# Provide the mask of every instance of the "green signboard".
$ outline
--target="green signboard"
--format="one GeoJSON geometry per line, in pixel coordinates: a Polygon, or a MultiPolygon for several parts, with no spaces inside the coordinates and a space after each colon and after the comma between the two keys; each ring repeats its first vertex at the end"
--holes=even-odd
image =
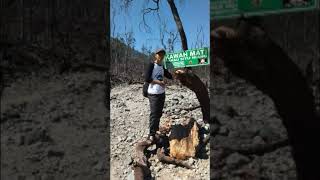
{"type": "Polygon", "coordinates": [[[211,0],[210,9],[211,14],[211,18],[216,19],[235,17],[244,16],[249,16],[264,15],[274,13],[278,13],[298,11],[312,10],[319,7],[319,0],[211,0]]]}
{"type": "Polygon", "coordinates": [[[209,52],[209,48],[200,48],[198,49],[192,49],[175,53],[167,53],[165,56],[164,61],[164,65],[166,69],[180,68],[191,67],[207,65],[211,64],[210,63],[209,52]]]}

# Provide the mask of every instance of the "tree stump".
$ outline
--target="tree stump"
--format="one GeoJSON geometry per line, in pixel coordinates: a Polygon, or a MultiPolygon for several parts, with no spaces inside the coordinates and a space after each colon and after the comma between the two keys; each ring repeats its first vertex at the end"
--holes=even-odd
{"type": "Polygon", "coordinates": [[[190,119],[188,123],[185,125],[181,124],[172,126],[171,133],[169,137],[170,151],[170,157],[176,158],[177,159],[184,160],[191,157],[195,157],[196,153],[196,149],[199,144],[199,129],[197,124],[195,120],[194,119],[190,119]]]}

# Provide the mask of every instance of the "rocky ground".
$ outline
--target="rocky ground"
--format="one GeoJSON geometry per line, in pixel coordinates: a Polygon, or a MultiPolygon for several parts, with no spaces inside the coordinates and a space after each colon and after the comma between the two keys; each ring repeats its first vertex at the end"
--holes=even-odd
{"type": "Polygon", "coordinates": [[[46,71],[39,74],[28,75],[14,80],[3,89],[1,100],[1,179],[6,180],[47,180],[70,179],[106,179],[106,174],[107,150],[106,146],[107,138],[106,124],[109,114],[105,104],[105,73],[97,72],[75,72],[65,73],[60,75],[46,71]]]}
{"type": "Polygon", "coordinates": [[[256,180],[260,179],[269,180],[292,180],[296,179],[295,165],[290,152],[290,147],[286,145],[268,152],[260,154],[254,153],[246,153],[234,151],[230,151],[230,149],[237,149],[249,147],[259,147],[272,144],[278,142],[287,138],[286,131],[279,116],[276,111],[272,101],[255,87],[240,79],[232,77],[229,83],[219,76],[211,79],[211,102],[210,109],[212,118],[221,122],[211,126],[211,130],[215,135],[211,140],[211,178],[218,180],[256,180]]]}
{"type": "MultiPolygon", "coordinates": [[[[111,179],[133,179],[133,172],[130,165],[131,157],[134,153],[134,148],[137,141],[147,137],[148,133],[149,115],[149,104],[148,99],[142,96],[142,84],[133,84],[131,85],[119,85],[111,89],[110,103],[111,105],[111,143],[111,179]]],[[[164,164],[158,161],[157,157],[153,154],[149,159],[152,175],[155,179],[164,180],[172,179],[175,180],[201,180],[210,178],[209,171],[210,166],[209,149],[209,144],[200,156],[202,158],[191,158],[187,160],[195,169],[191,170],[173,165],[164,164]]],[[[180,123],[184,117],[192,117],[199,121],[201,121],[202,116],[200,108],[190,111],[182,110],[186,108],[195,107],[199,105],[198,101],[194,93],[188,89],[177,85],[167,86],[166,99],[163,115],[161,119],[162,124],[168,118],[173,119],[173,123],[180,123]]],[[[154,146],[149,149],[155,148],[154,146]]]]}

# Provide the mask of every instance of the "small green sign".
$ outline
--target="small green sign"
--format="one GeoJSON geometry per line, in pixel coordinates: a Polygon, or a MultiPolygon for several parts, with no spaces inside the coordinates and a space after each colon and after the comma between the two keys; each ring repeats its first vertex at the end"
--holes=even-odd
{"type": "Polygon", "coordinates": [[[164,61],[164,65],[166,69],[180,68],[191,67],[207,65],[211,64],[210,63],[209,52],[209,48],[200,48],[198,49],[192,49],[175,53],[167,53],[165,56],[164,61]]]}
{"type": "Polygon", "coordinates": [[[291,12],[298,11],[311,10],[316,9],[319,5],[319,0],[211,0],[210,8],[211,14],[211,18],[216,19],[228,18],[232,17],[247,16],[264,15],[272,13],[276,13],[291,12]]]}

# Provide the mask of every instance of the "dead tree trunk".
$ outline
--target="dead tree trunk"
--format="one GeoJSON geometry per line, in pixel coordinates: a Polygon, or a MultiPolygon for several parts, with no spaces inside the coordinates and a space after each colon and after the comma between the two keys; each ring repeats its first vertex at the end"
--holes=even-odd
{"type": "MultiPolygon", "coordinates": [[[[199,77],[190,71],[185,71],[184,73],[176,74],[176,76],[180,81],[181,83],[190,89],[195,92],[200,104],[203,116],[203,121],[208,122],[210,118],[210,113],[209,115],[210,107],[210,102],[208,93],[207,89],[205,85],[200,79],[199,77]]],[[[170,6],[171,11],[177,26],[178,32],[179,32],[183,50],[188,50],[188,45],[186,36],[183,25],[181,20],[177,9],[175,5],[174,0],[167,0],[167,1],[170,6]]],[[[186,68],[187,70],[189,69],[190,70],[192,68],[188,67],[190,68],[186,68]]]]}
{"type": "Polygon", "coordinates": [[[269,38],[263,30],[259,27],[251,24],[244,20],[237,30],[225,27],[220,27],[215,29],[211,36],[212,46],[212,54],[222,59],[227,67],[236,75],[249,81],[266,94],[273,100],[277,110],[281,117],[288,134],[289,142],[292,148],[292,153],[296,164],[298,180],[305,180],[320,179],[317,165],[320,161],[320,148],[316,145],[320,136],[320,121],[315,112],[315,106],[313,96],[305,78],[296,65],[280,47],[269,38]]]}
{"type": "Polygon", "coordinates": [[[151,141],[142,141],[137,143],[136,148],[135,154],[133,167],[135,180],[143,180],[151,177],[151,173],[149,168],[148,166],[148,162],[146,156],[145,157],[144,152],[150,145],[151,147],[152,143],[151,141]]]}
{"type": "Polygon", "coordinates": [[[178,11],[175,5],[174,0],[167,0],[168,4],[169,4],[175,21],[177,26],[177,28],[179,32],[182,44],[182,48],[183,50],[187,50],[188,49],[188,45],[187,40],[183,26],[182,22],[179,15],[178,11]]]}
{"type": "Polygon", "coordinates": [[[208,91],[205,85],[200,79],[198,76],[191,72],[185,71],[180,72],[181,72],[180,74],[179,72],[175,73],[176,78],[181,82],[181,84],[185,86],[194,92],[195,92],[196,96],[199,101],[203,117],[204,122],[208,123],[210,119],[210,100],[209,96],[208,91]]]}

